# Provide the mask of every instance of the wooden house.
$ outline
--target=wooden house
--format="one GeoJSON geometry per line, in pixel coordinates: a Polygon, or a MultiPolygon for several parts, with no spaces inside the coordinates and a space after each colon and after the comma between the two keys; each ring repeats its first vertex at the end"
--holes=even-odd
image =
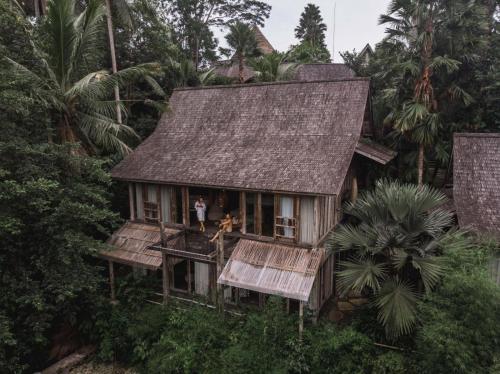
{"type": "Polygon", "coordinates": [[[366,168],[373,168],[373,163],[386,164],[395,154],[372,143],[368,138],[372,132],[368,80],[361,77],[327,81],[237,85],[176,89],[170,100],[170,111],[164,114],[153,134],[112,170],[113,178],[129,184],[130,220],[109,240],[114,249],[100,254],[110,261],[111,277],[114,262],[136,266],[162,273],[165,299],[174,295],[201,297],[215,302],[222,294],[225,304],[263,303],[267,295],[278,295],[288,299],[291,308],[307,305],[316,315],[334,291],[334,257],[325,248],[325,240],[342,218],[342,202],[356,196],[358,187],[362,187],[366,168]],[[207,203],[207,233],[200,232],[194,208],[195,202],[201,195],[207,203]],[[234,218],[233,231],[225,233],[216,243],[209,242],[223,216],[228,213],[234,218]],[[161,233],[160,223],[166,229],[161,233]]]}

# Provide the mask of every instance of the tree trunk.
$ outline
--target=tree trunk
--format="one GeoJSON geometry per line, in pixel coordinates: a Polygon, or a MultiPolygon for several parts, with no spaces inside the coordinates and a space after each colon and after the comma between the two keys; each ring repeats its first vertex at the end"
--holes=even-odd
{"type": "Polygon", "coordinates": [[[239,82],[240,84],[244,83],[244,62],[243,55],[242,53],[238,53],[239,67],[239,82]]]}
{"type": "MultiPolygon", "coordinates": [[[[114,75],[117,71],[116,54],[115,47],[112,18],[111,5],[111,0],[105,0],[106,8],[106,14],[108,34],[110,48],[112,67],[112,71],[114,75]]],[[[122,123],[122,119],[120,105],[120,100],[119,87],[115,86],[114,90],[114,94],[116,103],[116,113],[117,121],[120,125],[122,123]]]]}
{"type": "Polygon", "coordinates": [[[421,142],[421,144],[419,144],[418,157],[417,163],[418,171],[418,186],[422,186],[423,185],[423,181],[424,161],[424,146],[421,142]]]}

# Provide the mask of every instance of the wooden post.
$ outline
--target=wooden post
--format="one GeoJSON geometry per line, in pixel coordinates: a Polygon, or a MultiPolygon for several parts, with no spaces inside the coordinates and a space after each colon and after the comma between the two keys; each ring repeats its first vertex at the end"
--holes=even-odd
{"type": "Polygon", "coordinates": [[[165,306],[168,302],[168,298],[170,294],[170,276],[168,262],[168,258],[164,248],[163,250],[162,248],[162,274],[163,296],[163,303],[165,306]]]}
{"type": "MultiPolygon", "coordinates": [[[[224,233],[222,230],[219,235],[217,249],[217,281],[222,273],[224,262],[224,233]]],[[[218,306],[218,310],[223,313],[224,307],[224,297],[222,284],[217,282],[217,286],[218,306]]]]}
{"type": "Polygon", "coordinates": [[[299,306],[299,339],[302,340],[304,324],[304,308],[303,301],[300,301],[299,306]]]}
{"type": "Polygon", "coordinates": [[[191,264],[192,264],[191,260],[188,259],[187,261],[187,265],[188,287],[188,294],[191,295],[192,293],[191,289],[192,287],[191,269],[191,264]]]}
{"type": "Polygon", "coordinates": [[[189,207],[189,191],[188,187],[182,187],[182,205],[183,222],[184,226],[188,227],[190,226],[189,207]]]}
{"type": "Polygon", "coordinates": [[[255,210],[255,234],[260,235],[262,235],[262,195],[261,193],[257,193],[256,199],[255,210]]]}
{"type": "Polygon", "coordinates": [[[163,222],[160,222],[160,233],[162,249],[162,274],[163,296],[163,302],[165,305],[168,303],[168,299],[170,292],[170,278],[168,262],[168,258],[164,247],[166,247],[167,243],[167,238],[165,232],[165,227],[163,222]]]}
{"type": "Polygon", "coordinates": [[[130,221],[134,221],[135,220],[135,216],[134,197],[134,190],[132,182],[131,184],[130,182],[128,188],[129,194],[129,198],[130,216],[130,221]]]}
{"type": "Polygon", "coordinates": [[[317,195],[314,199],[314,234],[313,243],[316,244],[318,240],[319,240],[321,236],[321,232],[320,225],[321,224],[320,219],[320,201],[318,196],[317,195]]]}
{"type": "Polygon", "coordinates": [[[114,303],[116,302],[115,283],[114,267],[114,263],[110,260],[109,261],[109,270],[110,286],[111,298],[111,302],[114,303]]]}
{"type": "Polygon", "coordinates": [[[351,196],[351,202],[355,202],[358,196],[358,188],[357,177],[354,173],[352,177],[351,196]]]}
{"type": "Polygon", "coordinates": [[[241,229],[241,233],[246,234],[246,193],[242,191],[241,193],[240,191],[240,207],[241,229]]]}

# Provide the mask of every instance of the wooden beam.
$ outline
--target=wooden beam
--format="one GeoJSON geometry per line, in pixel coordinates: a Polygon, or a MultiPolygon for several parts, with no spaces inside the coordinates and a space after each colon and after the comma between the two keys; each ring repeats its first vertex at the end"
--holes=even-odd
{"type": "Polygon", "coordinates": [[[129,183],[128,187],[129,199],[130,217],[130,221],[134,221],[135,220],[135,216],[134,197],[134,187],[132,183],[129,183]]]}
{"type": "Polygon", "coordinates": [[[109,271],[110,285],[111,301],[112,303],[116,302],[115,283],[114,266],[113,261],[109,260],[109,271]]]}

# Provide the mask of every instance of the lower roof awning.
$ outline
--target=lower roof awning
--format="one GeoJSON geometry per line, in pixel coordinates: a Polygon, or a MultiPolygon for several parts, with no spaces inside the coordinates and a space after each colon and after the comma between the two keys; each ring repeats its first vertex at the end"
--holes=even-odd
{"type": "Polygon", "coordinates": [[[226,285],[289,298],[304,301],[308,301],[311,290],[324,253],[322,249],[310,249],[241,239],[236,246],[217,282],[226,285]]]}
{"type": "MultiPolygon", "coordinates": [[[[147,269],[154,270],[158,269],[162,264],[162,255],[160,251],[148,248],[161,241],[160,226],[128,222],[113,234],[107,242],[113,248],[108,251],[101,251],[98,256],[115,262],[147,269]]],[[[167,235],[172,235],[180,231],[174,229],[165,229],[167,235]]]]}

